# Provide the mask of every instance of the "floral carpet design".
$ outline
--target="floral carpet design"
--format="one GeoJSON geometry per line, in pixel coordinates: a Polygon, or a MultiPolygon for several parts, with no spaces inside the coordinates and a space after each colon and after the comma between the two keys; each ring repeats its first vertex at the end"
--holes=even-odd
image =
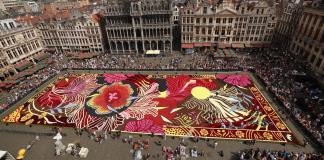
{"type": "Polygon", "coordinates": [[[155,134],[174,136],[193,136],[213,138],[252,140],[292,143],[298,143],[296,138],[265,98],[247,74],[222,74],[211,75],[151,75],[129,74],[90,74],[72,75],[59,78],[45,89],[26,102],[2,120],[7,123],[22,123],[26,125],[33,124],[83,128],[112,131],[120,130],[125,132],[155,134]]]}

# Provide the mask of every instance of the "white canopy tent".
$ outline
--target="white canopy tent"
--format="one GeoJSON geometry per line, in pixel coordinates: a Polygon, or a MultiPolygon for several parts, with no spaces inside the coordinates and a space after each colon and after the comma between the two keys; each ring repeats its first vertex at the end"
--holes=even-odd
{"type": "Polygon", "coordinates": [[[145,54],[148,55],[159,55],[160,54],[160,50],[147,50],[145,54]]]}

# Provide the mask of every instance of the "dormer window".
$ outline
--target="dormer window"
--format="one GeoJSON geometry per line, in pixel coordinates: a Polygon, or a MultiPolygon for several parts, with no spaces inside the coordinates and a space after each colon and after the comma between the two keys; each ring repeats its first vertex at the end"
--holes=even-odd
{"type": "Polygon", "coordinates": [[[204,7],[203,10],[203,14],[207,14],[207,7],[204,7]]]}

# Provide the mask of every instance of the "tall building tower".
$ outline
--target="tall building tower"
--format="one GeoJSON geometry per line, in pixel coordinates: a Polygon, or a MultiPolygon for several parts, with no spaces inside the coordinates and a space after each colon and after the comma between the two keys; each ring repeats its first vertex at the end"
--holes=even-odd
{"type": "Polygon", "coordinates": [[[277,27],[276,26],[273,42],[274,45],[281,49],[288,49],[291,43],[296,29],[300,18],[301,18],[303,11],[303,0],[292,0],[287,2],[282,0],[280,3],[281,3],[280,8],[279,8],[281,11],[277,27]]]}
{"type": "Polygon", "coordinates": [[[172,9],[171,0],[109,0],[105,12],[106,29],[108,42],[108,50],[113,54],[125,54],[148,53],[153,50],[168,53],[172,52],[172,15],[172,9]]]}
{"type": "Polygon", "coordinates": [[[311,68],[315,73],[319,79],[323,80],[324,78],[324,20],[324,5],[323,1],[316,1],[310,6],[306,6],[303,13],[301,18],[298,23],[292,43],[290,46],[290,51],[294,53],[301,58],[303,58],[310,64],[311,68]]]}

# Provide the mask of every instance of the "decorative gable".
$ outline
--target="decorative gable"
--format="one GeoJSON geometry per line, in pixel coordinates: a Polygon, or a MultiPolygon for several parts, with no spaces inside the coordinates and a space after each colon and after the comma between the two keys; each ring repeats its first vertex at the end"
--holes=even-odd
{"type": "Polygon", "coordinates": [[[238,15],[236,11],[231,9],[226,8],[222,10],[219,10],[215,13],[218,15],[238,15]]]}

